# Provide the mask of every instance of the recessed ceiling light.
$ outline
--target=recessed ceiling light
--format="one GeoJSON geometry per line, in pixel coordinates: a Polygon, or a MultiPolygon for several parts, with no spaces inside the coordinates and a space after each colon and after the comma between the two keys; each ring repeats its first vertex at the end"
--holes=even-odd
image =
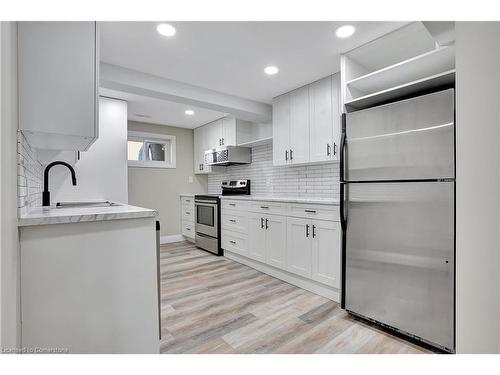
{"type": "Polygon", "coordinates": [[[264,70],[265,73],[269,75],[274,75],[278,73],[279,71],[279,69],[275,66],[267,66],[264,70]]]}
{"type": "Polygon", "coordinates": [[[164,36],[169,37],[174,36],[176,33],[176,28],[171,25],[167,23],[160,23],[162,24],[158,24],[157,29],[158,33],[159,33],[164,36]]]}
{"type": "Polygon", "coordinates": [[[189,109],[187,110],[185,110],[185,114],[188,115],[194,115],[194,111],[189,109]]]}
{"type": "Polygon", "coordinates": [[[355,27],[351,25],[344,25],[337,28],[336,32],[336,36],[340,38],[345,38],[349,37],[353,35],[355,31],[355,27]]]}

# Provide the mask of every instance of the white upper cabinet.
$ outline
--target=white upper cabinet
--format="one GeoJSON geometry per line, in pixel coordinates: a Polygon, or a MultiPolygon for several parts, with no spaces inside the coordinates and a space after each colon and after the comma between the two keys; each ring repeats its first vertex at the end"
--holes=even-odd
{"type": "Polygon", "coordinates": [[[339,152],[340,140],[342,128],[342,123],[341,119],[342,115],[342,109],[341,86],[341,73],[337,73],[331,76],[332,88],[332,123],[333,131],[329,157],[332,160],[339,160],[339,152]]]}
{"type": "Polygon", "coordinates": [[[33,147],[44,149],[86,151],[98,136],[98,71],[99,57],[97,22],[18,22],[19,126],[33,147]]]}
{"type": "Polygon", "coordinates": [[[309,129],[310,133],[310,162],[327,160],[332,152],[333,128],[332,95],[332,79],[328,77],[310,85],[310,125],[309,129]]]}
{"type": "Polygon", "coordinates": [[[309,114],[310,110],[309,105],[309,85],[290,92],[290,150],[289,159],[291,164],[300,163],[307,163],[309,160],[309,114]]]}
{"type": "Polygon", "coordinates": [[[205,164],[204,154],[207,149],[211,148],[209,145],[211,140],[210,138],[212,129],[208,127],[203,126],[198,128],[194,129],[194,170],[195,174],[206,174],[211,172],[211,167],[206,165],[205,164]]]}
{"type": "Polygon", "coordinates": [[[290,131],[290,95],[286,94],[275,99],[273,103],[273,165],[284,165],[288,163],[289,155],[290,131]]]}
{"type": "Polygon", "coordinates": [[[222,145],[236,145],[236,119],[233,117],[226,117],[221,120],[222,122],[222,145]]]}
{"type": "Polygon", "coordinates": [[[225,117],[194,129],[194,170],[196,174],[204,174],[212,172],[212,168],[204,164],[204,154],[206,150],[212,149],[221,146],[236,145],[236,130],[238,121],[233,117],[225,117]]]}
{"type": "Polygon", "coordinates": [[[338,160],[339,142],[341,128],[340,123],[340,80],[339,73],[335,74],[276,98],[273,103],[273,165],[300,164],[323,162],[338,160]]]}
{"type": "Polygon", "coordinates": [[[206,145],[206,149],[214,148],[222,145],[223,129],[223,123],[222,119],[219,119],[204,126],[207,131],[206,145]]]}
{"type": "Polygon", "coordinates": [[[207,145],[208,145],[207,149],[215,148],[221,146],[236,145],[236,119],[232,117],[225,117],[212,122],[207,124],[202,127],[209,129],[207,135],[208,136],[207,145]]]}
{"type": "Polygon", "coordinates": [[[193,138],[194,160],[194,170],[195,174],[202,174],[203,172],[202,166],[203,160],[201,155],[202,147],[202,128],[195,128],[193,134],[193,138]]]}

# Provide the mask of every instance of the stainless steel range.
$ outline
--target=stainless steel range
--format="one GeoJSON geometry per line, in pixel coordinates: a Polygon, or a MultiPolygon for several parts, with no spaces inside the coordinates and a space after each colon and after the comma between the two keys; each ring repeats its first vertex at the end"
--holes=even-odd
{"type": "MultiPolygon", "coordinates": [[[[196,246],[220,256],[223,255],[223,250],[221,247],[221,240],[220,225],[221,219],[220,200],[219,195],[195,195],[195,242],[196,246]]],[[[250,180],[227,180],[222,182],[221,187],[222,191],[222,195],[250,195],[250,180]]]]}

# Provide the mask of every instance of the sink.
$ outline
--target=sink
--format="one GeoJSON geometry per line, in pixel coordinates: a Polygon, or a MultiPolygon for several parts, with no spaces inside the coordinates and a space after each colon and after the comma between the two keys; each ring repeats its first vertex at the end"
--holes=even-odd
{"type": "Polygon", "coordinates": [[[122,206],[122,204],[114,202],[108,201],[82,201],[80,202],[57,202],[56,204],[56,208],[86,208],[99,207],[103,207],[122,206]]]}

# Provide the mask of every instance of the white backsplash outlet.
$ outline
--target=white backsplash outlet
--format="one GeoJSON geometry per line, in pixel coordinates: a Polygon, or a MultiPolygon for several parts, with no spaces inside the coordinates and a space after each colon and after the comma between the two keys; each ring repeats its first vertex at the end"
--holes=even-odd
{"type": "Polygon", "coordinates": [[[252,147],[252,164],[238,165],[226,167],[214,167],[212,173],[208,174],[208,194],[221,194],[221,181],[231,179],[251,179],[251,195],[262,196],[335,199],[339,199],[339,162],[332,162],[324,164],[301,166],[273,166],[272,157],[273,157],[272,144],[252,147]]]}
{"type": "Polygon", "coordinates": [[[43,174],[43,168],[38,159],[37,150],[31,147],[24,135],[18,130],[17,155],[17,166],[18,170],[17,177],[18,203],[18,213],[20,215],[26,212],[31,208],[37,206],[41,206],[42,202],[43,174]]]}

